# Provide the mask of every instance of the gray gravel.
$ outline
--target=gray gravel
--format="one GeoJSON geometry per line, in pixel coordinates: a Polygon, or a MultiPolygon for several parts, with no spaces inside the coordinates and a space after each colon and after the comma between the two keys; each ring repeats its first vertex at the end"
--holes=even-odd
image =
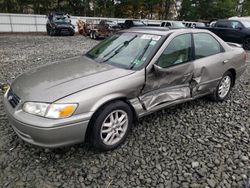
{"type": "MultiPolygon", "coordinates": [[[[44,149],[26,143],[19,139],[10,127],[3,109],[2,101],[0,104],[0,187],[121,187],[190,187],[194,188],[203,187],[244,187],[250,175],[250,114],[249,110],[250,102],[250,66],[245,73],[237,83],[228,100],[222,103],[211,102],[207,99],[201,99],[157,112],[140,120],[139,124],[134,128],[124,145],[116,150],[104,153],[99,153],[87,144],[80,144],[58,149],[44,149]]],[[[19,74],[32,68],[58,60],[80,54],[95,45],[97,42],[81,36],[67,37],[54,37],[29,35],[0,35],[0,83],[9,82],[19,74]]],[[[1,102],[3,95],[1,92],[0,98],[1,102]]]]}

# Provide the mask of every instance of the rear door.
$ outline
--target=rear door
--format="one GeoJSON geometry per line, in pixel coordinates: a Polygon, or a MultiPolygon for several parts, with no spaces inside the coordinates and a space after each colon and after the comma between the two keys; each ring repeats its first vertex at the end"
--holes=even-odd
{"type": "Polygon", "coordinates": [[[192,36],[189,32],[188,34],[182,34],[175,37],[166,45],[166,47],[154,65],[146,70],[146,83],[141,95],[140,99],[143,103],[146,110],[151,110],[162,104],[168,105],[170,103],[174,101],[180,100],[184,100],[190,98],[190,83],[193,75],[194,69],[192,58],[193,49],[192,46],[192,36]]]}
{"type": "Polygon", "coordinates": [[[225,67],[230,60],[226,59],[226,55],[223,48],[220,43],[216,40],[216,38],[209,33],[206,33],[198,32],[193,34],[194,44],[195,57],[194,66],[194,72],[192,84],[193,85],[192,92],[193,96],[209,93],[217,86],[218,82],[221,78],[221,77],[224,72],[225,67]]]}

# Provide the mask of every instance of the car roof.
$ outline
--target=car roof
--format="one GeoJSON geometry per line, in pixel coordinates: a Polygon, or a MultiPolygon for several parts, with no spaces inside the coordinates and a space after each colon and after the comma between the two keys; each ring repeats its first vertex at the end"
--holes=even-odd
{"type": "Polygon", "coordinates": [[[185,33],[189,33],[196,32],[194,33],[201,32],[209,32],[208,30],[185,28],[174,29],[170,29],[167,27],[150,27],[147,26],[143,27],[133,27],[129,29],[120,31],[123,32],[131,32],[140,33],[156,35],[160,35],[164,36],[169,35],[169,34],[174,32],[185,33]]]}
{"type": "Polygon", "coordinates": [[[155,27],[146,26],[142,27],[133,27],[129,29],[125,30],[122,31],[125,32],[131,32],[142,33],[149,34],[164,35],[168,35],[166,34],[170,33],[170,29],[165,27],[166,28],[162,27],[155,27]]]}

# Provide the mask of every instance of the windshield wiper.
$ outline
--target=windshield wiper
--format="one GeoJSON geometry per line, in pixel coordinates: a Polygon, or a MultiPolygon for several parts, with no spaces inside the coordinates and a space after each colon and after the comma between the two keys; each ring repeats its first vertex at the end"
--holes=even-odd
{"type": "Polygon", "coordinates": [[[102,63],[106,62],[110,59],[112,58],[122,50],[120,49],[124,49],[123,48],[128,46],[130,42],[131,42],[138,36],[136,35],[129,40],[124,42],[122,46],[121,46],[116,50],[114,50],[118,47],[116,47],[105,55],[104,57],[105,57],[112,53],[113,51],[114,53],[114,54],[108,58],[102,61],[102,63]]]}
{"type": "Polygon", "coordinates": [[[152,43],[152,38],[151,38],[146,45],[141,53],[137,55],[131,63],[129,67],[127,68],[129,69],[133,69],[136,64],[138,63],[138,59],[140,62],[141,60],[148,49],[150,45],[151,41],[152,43]]]}

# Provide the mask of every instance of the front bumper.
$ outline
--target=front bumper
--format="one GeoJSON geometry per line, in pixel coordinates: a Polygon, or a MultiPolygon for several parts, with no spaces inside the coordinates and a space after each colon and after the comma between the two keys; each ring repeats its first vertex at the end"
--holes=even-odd
{"type": "Polygon", "coordinates": [[[70,35],[74,33],[74,29],[70,27],[56,27],[55,29],[57,34],[64,35],[70,35]]]}
{"type": "Polygon", "coordinates": [[[7,99],[6,94],[3,101],[4,107],[7,115],[12,127],[18,136],[25,141],[32,144],[43,147],[49,148],[53,148],[70,145],[77,143],[83,142],[85,140],[85,136],[91,114],[79,115],[73,116],[69,118],[55,120],[36,116],[26,113],[22,111],[20,106],[18,106],[14,109],[9,103],[7,99]]]}

